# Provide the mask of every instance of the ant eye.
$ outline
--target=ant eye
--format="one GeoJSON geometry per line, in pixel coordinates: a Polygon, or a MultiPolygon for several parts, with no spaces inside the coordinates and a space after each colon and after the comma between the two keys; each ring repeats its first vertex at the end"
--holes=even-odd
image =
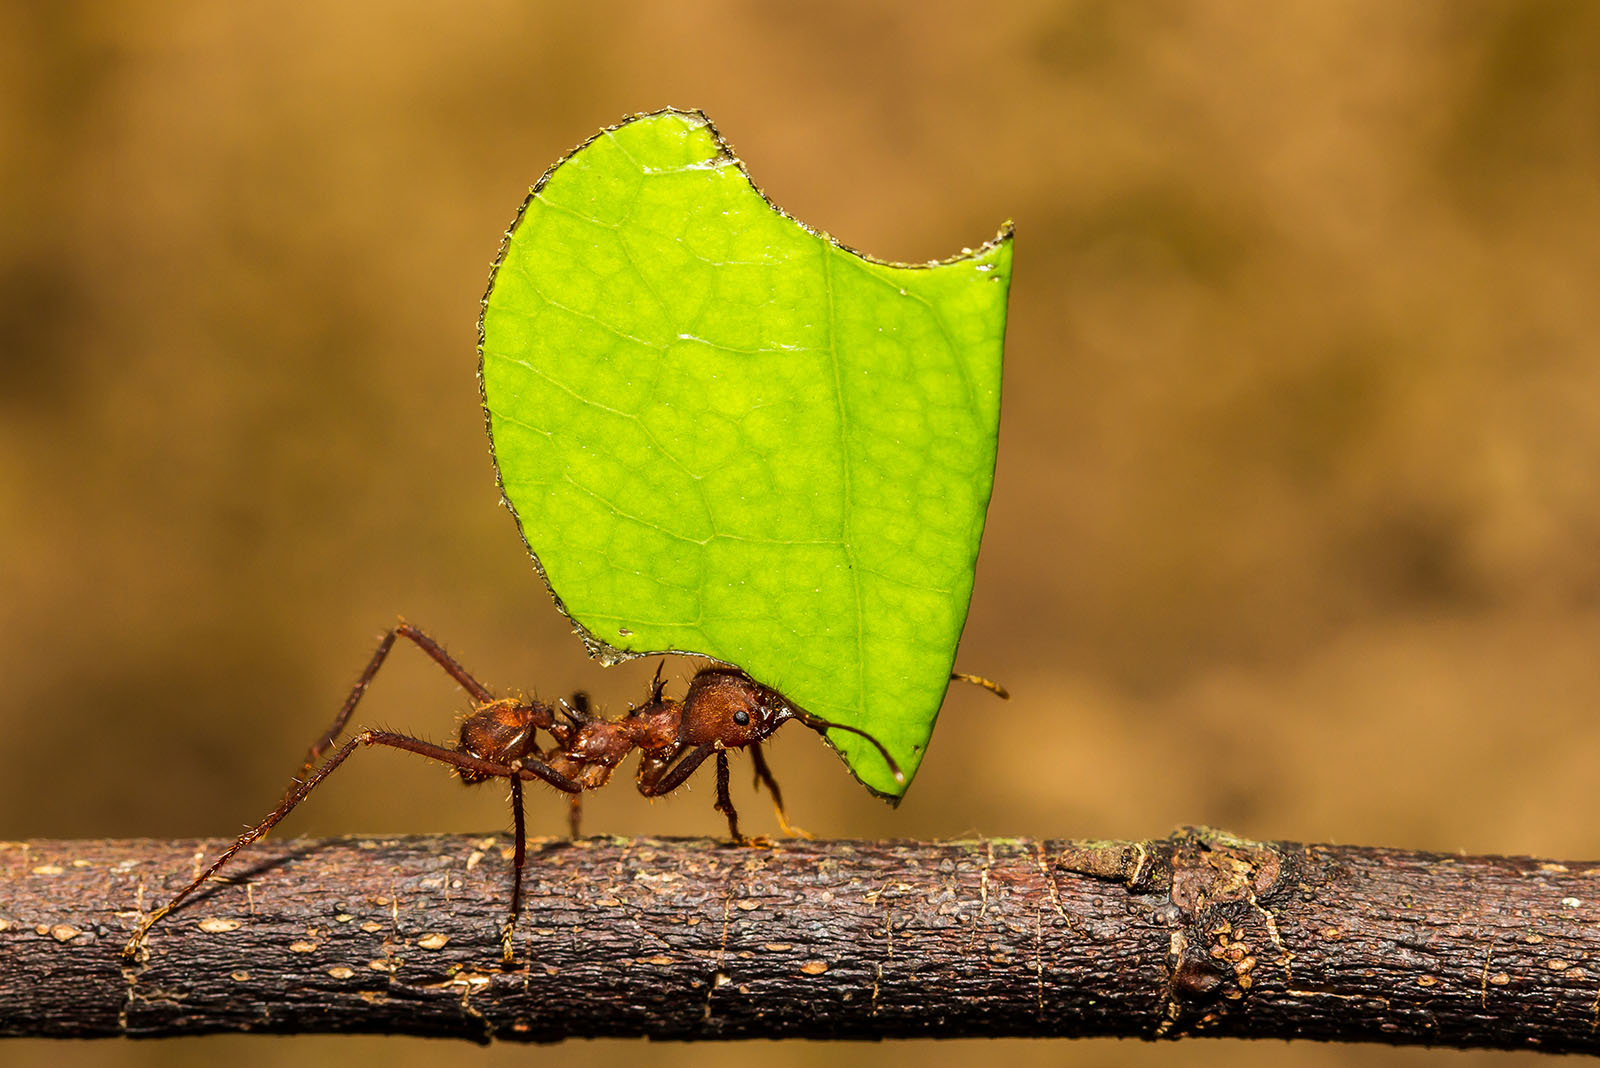
{"type": "Polygon", "coordinates": [[[736,710],[733,714],[733,719],[735,723],[741,726],[748,725],[750,720],[749,714],[746,710],[741,708],[736,710]]]}

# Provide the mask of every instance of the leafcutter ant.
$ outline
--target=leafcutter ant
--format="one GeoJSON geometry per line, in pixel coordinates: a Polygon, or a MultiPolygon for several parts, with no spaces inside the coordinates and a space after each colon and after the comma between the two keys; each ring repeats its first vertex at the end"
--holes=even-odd
{"type": "MultiPolygon", "coordinates": [[[[863,736],[877,748],[899,781],[905,777],[884,746],[864,730],[815,717],[735,668],[721,665],[702,668],[693,678],[682,701],[665,696],[659,666],[647,701],[612,720],[594,715],[583,693],[553,706],[528,698],[496,697],[430,637],[403,620],[384,637],[327,731],[313,745],[283,802],[241,837],[168,902],[144,918],[124,947],[124,957],[137,958],[148,931],[217,873],[235,854],[267,834],[358,748],[376,745],[405,750],[452,766],[462,783],[471,785],[502,777],[509,782],[514,831],[513,883],[510,913],[502,935],[504,962],[513,961],[512,933],[521,908],[522,874],[526,853],[523,782],[536,779],[570,795],[570,832],[578,837],[582,791],[602,787],[631,750],[641,750],[636,787],[647,797],[661,796],[679,787],[709,757],[716,756],[716,810],[725,815],[733,842],[746,843],[729,792],[729,749],[746,748],[751,752],[757,782],[771,793],[783,830],[794,834],[785,817],[781,792],[762,755],[761,744],[786,722],[795,719],[820,732],[836,728],[863,736]],[[402,733],[362,728],[318,766],[343,732],[352,713],[400,636],[412,641],[472,696],[475,709],[463,720],[455,747],[444,747],[402,733]],[[549,734],[551,744],[540,745],[539,731],[549,734]]],[[[983,678],[957,673],[951,678],[977,683],[1005,698],[1005,689],[983,678]]]]}

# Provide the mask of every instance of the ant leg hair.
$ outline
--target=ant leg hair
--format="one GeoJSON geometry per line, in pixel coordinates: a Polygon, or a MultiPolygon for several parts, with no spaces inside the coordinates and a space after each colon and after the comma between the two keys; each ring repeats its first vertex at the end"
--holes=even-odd
{"type": "Polygon", "coordinates": [[[1009,700],[1010,695],[1005,686],[993,680],[978,675],[960,672],[952,672],[950,680],[974,684],[989,691],[1004,700],[1009,700]]]}
{"type": "Polygon", "coordinates": [[[450,675],[481,704],[493,699],[493,694],[473,677],[434,640],[402,619],[386,633],[328,730],[310,748],[300,771],[303,776],[333,744],[344,730],[352,713],[393,647],[397,635],[408,638],[450,675]]]}
{"type": "Polygon", "coordinates": [[[780,789],[765,760],[761,745],[757,743],[750,748],[757,784],[766,787],[772,797],[777,818],[783,832],[790,837],[809,838],[813,837],[809,832],[790,824],[786,817],[786,813],[780,789]]]}
{"type": "Polygon", "coordinates": [[[522,890],[523,872],[526,856],[524,794],[521,777],[512,776],[510,780],[511,803],[514,820],[514,838],[513,883],[510,914],[503,933],[503,963],[508,966],[514,963],[514,928],[520,914],[522,890]]]}
{"type": "Polygon", "coordinates": [[[716,768],[717,801],[713,807],[727,817],[730,835],[734,843],[743,845],[747,840],[739,830],[736,810],[733,805],[729,788],[730,769],[727,751],[719,748],[716,752],[717,761],[716,768]]]}
{"type": "Polygon", "coordinates": [[[639,792],[645,797],[658,797],[670,792],[684,782],[715,749],[714,745],[708,743],[697,747],[674,763],[667,766],[659,777],[652,779],[641,779],[638,785],[639,792]]]}
{"type": "Polygon", "coordinates": [[[300,779],[279,805],[258,824],[248,829],[207,868],[168,902],[145,918],[138,926],[123,949],[124,958],[136,957],[150,928],[175,909],[214,875],[242,849],[262,838],[296,807],[358,748],[369,745],[383,745],[408,751],[484,775],[520,779],[539,778],[563,791],[575,793],[582,789],[579,784],[537,761],[525,761],[521,767],[515,768],[474,757],[408,736],[365,729],[348,741],[308,777],[300,779]]]}

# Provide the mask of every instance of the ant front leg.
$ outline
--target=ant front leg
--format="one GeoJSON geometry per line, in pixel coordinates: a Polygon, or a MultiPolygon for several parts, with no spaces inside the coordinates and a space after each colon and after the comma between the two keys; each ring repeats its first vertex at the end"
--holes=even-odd
{"type": "Polygon", "coordinates": [[[739,830],[737,814],[732,802],[729,786],[730,772],[728,755],[725,749],[716,750],[717,765],[716,772],[717,799],[714,808],[724,814],[728,821],[730,837],[735,844],[747,844],[748,840],[739,830]]]}
{"type": "Polygon", "coordinates": [[[682,750],[675,748],[666,750],[665,755],[655,756],[647,753],[640,761],[638,777],[638,788],[641,795],[653,798],[667,794],[683,783],[715,749],[711,743],[698,746],[682,756],[682,750]]]}
{"type": "Polygon", "coordinates": [[[765,760],[760,743],[750,746],[756,785],[765,787],[772,797],[778,822],[783,832],[788,836],[809,839],[814,837],[810,832],[792,825],[787,820],[785,808],[780,789],[765,760]]]}

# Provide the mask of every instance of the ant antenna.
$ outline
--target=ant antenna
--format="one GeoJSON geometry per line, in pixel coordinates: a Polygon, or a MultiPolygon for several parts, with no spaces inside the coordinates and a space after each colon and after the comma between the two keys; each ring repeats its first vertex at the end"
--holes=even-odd
{"type": "Polygon", "coordinates": [[[849,725],[825,720],[808,712],[794,710],[797,717],[808,726],[820,733],[826,730],[836,729],[854,733],[866,739],[876,747],[889,767],[896,781],[902,784],[906,781],[904,774],[884,745],[872,735],[864,730],[849,725]]]}
{"type": "Polygon", "coordinates": [[[973,674],[958,672],[952,672],[951,677],[952,681],[959,681],[976,685],[989,691],[1003,700],[1009,700],[1010,695],[1008,690],[1002,684],[984,677],[973,674]]]}

